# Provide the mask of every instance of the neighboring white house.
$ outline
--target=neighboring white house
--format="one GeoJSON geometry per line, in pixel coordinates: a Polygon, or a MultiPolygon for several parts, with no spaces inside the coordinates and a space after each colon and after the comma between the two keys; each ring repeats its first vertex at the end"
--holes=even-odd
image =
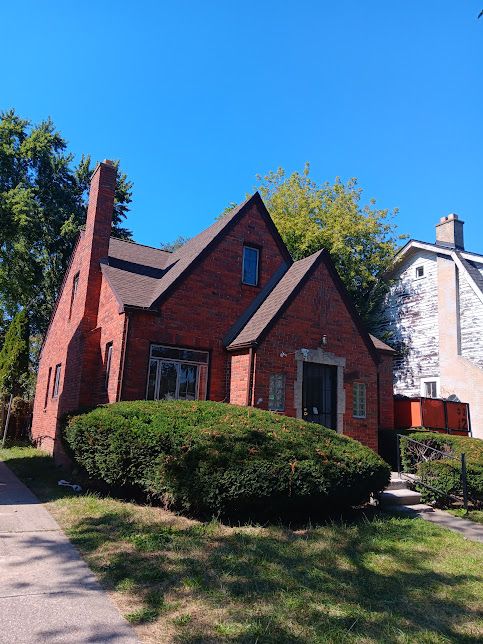
{"type": "Polygon", "coordinates": [[[386,299],[384,328],[392,333],[390,343],[399,351],[394,363],[394,393],[403,395],[447,398],[453,396],[470,404],[470,415],[473,436],[483,438],[483,256],[464,250],[463,223],[454,213],[442,218],[436,228],[436,244],[411,240],[396,254],[394,266],[389,276],[394,282],[386,299]]]}

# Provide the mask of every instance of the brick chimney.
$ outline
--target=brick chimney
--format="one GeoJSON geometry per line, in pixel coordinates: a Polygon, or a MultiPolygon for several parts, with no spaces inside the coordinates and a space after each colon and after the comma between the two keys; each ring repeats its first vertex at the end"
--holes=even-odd
{"type": "Polygon", "coordinates": [[[436,226],[436,244],[440,246],[462,250],[464,250],[463,228],[464,222],[459,219],[457,214],[452,213],[440,219],[440,221],[436,226]]]}
{"type": "Polygon", "coordinates": [[[88,328],[95,328],[96,322],[102,277],[100,267],[100,261],[108,256],[116,183],[117,170],[113,162],[108,159],[98,164],[92,175],[90,187],[84,240],[85,256],[85,263],[88,267],[87,286],[84,314],[84,318],[88,328]]]}

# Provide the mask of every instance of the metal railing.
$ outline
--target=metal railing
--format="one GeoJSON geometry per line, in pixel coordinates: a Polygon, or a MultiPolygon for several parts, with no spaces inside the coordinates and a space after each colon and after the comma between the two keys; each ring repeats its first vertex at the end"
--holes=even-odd
{"type": "Polygon", "coordinates": [[[444,451],[430,446],[422,442],[408,437],[402,434],[397,434],[397,457],[398,477],[404,477],[425,487],[442,496],[448,497],[456,501],[463,501],[464,510],[468,512],[468,491],[467,478],[466,457],[465,452],[461,454],[459,460],[457,455],[451,450],[444,451]],[[419,446],[419,451],[415,450],[413,454],[421,459],[414,462],[414,468],[417,472],[417,467],[420,463],[433,460],[441,460],[446,458],[459,462],[461,477],[462,495],[454,495],[439,489],[429,484],[413,474],[407,473],[402,470],[400,442],[402,438],[410,444],[419,446]]]}

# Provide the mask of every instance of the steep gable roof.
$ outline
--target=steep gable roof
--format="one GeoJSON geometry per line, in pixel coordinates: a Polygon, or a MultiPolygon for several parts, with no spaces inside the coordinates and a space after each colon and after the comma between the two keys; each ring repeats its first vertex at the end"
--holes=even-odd
{"type": "Polygon", "coordinates": [[[233,339],[227,348],[233,349],[256,343],[286,307],[318,262],[324,251],[321,250],[308,257],[293,263],[264,301],[237,336],[233,339]]]}
{"type": "Polygon", "coordinates": [[[419,251],[424,251],[447,257],[451,259],[455,262],[459,269],[466,277],[471,287],[479,299],[483,302],[483,276],[480,272],[483,268],[483,255],[466,251],[450,248],[436,244],[428,243],[415,240],[410,240],[404,247],[399,250],[395,257],[393,266],[387,273],[387,277],[392,277],[397,270],[400,263],[413,254],[419,251]]]}
{"type": "Polygon", "coordinates": [[[230,211],[188,242],[172,253],[126,241],[111,238],[108,257],[101,267],[102,271],[114,292],[121,307],[128,306],[149,309],[154,309],[212,248],[217,242],[244,214],[251,206],[256,206],[278,245],[287,265],[292,264],[292,259],[260,196],[257,192],[244,202],[230,211]]]}
{"type": "Polygon", "coordinates": [[[167,295],[179,280],[183,276],[189,272],[193,267],[214,245],[223,233],[227,232],[243,215],[252,205],[257,205],[263,218],[269,227],[286,261],[291,263],[292,259],[262,200],[261,195],[257,192],[244,202],[230,211],[215,222],[172,254],[169,271],[160,280],[155,290],[152,305],[154,306],[159,303],[161,299],[167,295]]]}
{"type": "Polygon", "coordinates": [[[293,263],[257,310],[227,347],[228,350],[235,350],[250,346],[254,346],[261,341],[270,328],[283,313],[297,295],[306,281],[321,262],[324,263],[354,323],[374,360],[377,362],[377,351],[383,351],[394,352],[390,347],[367,332],[337,272],[329,254],[324,248],[309,256],[293,263]]]}

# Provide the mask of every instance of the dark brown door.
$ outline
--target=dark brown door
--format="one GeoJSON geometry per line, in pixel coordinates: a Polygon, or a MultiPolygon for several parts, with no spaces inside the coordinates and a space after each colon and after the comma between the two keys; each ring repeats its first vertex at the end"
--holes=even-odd
{"type": "Polygon", "coordinates": [[[337,408],[336,410],[337,374],[337,367],[314,363],[304,362],[303,383],[303,419],[309,422],[318,423],[332,429],[336,430],[337,408]]]}

